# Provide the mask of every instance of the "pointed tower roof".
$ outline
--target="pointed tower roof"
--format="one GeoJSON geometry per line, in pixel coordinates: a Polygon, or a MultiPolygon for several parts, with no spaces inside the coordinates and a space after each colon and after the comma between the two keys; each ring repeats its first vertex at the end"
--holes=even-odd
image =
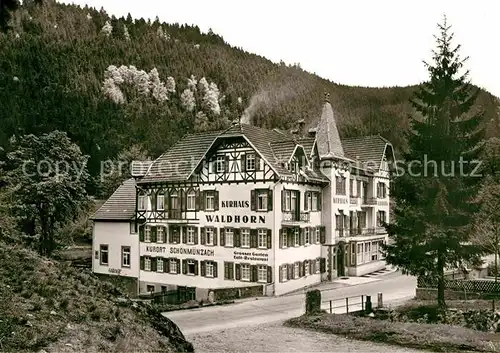
{"type": "Polygon", "coordinates": [[[344,158],[344,153],[334,116],[333,110],[329,100],[329,94],[325,92],[325,101],[322,110],[322,114],[316,130],[316,143],[320,159],[337,158],[344,158]]]}

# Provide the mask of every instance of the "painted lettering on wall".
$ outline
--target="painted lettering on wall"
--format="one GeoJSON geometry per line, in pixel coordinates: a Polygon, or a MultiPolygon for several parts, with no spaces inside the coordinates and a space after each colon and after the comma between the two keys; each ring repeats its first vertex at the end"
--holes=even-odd
{"type": "Polygon", "coordinates": [[[228,223],[254,223],[265,224],[265,216],[253,216],[255,215],[250,216],[244,215],[245,216],[235,215],[208,215],[207,213],[206,218],[207,222],[228,223]]]}
{"type": "Polygon", "coordinates": [[[250,206],[250,202],[248,201],[221,201],[221,207],[224,208],[249,208],[250,206]]]}
{"type": "Polygon", "coordinates": [[[119,275],[121,273],[121,269],[109,268],[108,271],[110,273],[114,273],[119,275]]]}
{"type": "Polygon", "coordinates": [[[269,261],[269,257],[267,253],[257,252],[246,252],[234,251],[234,259],[237,260],[242,260],[263,261],[269,261]]]}
{"type": "Polygon", "coordinates": [[[165,253],[167,248],[168,247],[162,246],[146,246],[146,252],[163,253],[165,253]]]}
{"type": "Polygon", "coordinates": [[[184,254],[191,255],[210,256],[214,256],[214,249],[194,248],[193,248],[171,247],[170,250],[170,254],[184,254]]]}

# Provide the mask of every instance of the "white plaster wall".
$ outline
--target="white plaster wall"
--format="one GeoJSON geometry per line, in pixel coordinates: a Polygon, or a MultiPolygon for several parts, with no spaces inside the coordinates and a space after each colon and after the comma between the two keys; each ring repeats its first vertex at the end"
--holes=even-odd
{"type": "Polygon", "coordinates": [[[138,234],[130,234],[130,222],[125,222],[95,221],[93,231],[93,249],[92,258],[93,272],[110,275],[118,275],[117,270],[120,276],[135,277],[137,278],[139,274],[139,243],[138,234]],[[122,267],[122,257],[121,246],[130,246],[131,254],[131,267],[122,267]],[[99,250],[101,245],[108,244],[108,265],[101,265],[99,250]],[[96,259],[96,250],[98,254],[96,259]]]}

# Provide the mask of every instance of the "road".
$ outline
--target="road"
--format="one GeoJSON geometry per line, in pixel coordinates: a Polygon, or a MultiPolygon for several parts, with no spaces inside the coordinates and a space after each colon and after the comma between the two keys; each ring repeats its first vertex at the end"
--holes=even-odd
{"type": "MultiPolygon", "coordinates": [[[[212,331],[217,331],[239,327],[271,323],[284,320],[302,315],[305,311],[305,293],[301,292],[287,296],[255,299],[242,301],[237,303],[224,306],[215,306],[197,309],[177,311],[164,313],[164,315],[176,323],[185,335],[189,335],[212,331]]],[[[322,293],[323,309],[329,309],[329,300],[338,299],[332,306],[337,306],[345,303],[345,298],[364,295],[372,295],[372,302],[376,303],[378,291],[383,293],[384,303],[389,303],[409,299],[415,295],[416,278],[402,275],[396,272],[381,277],[365,279],[352,279],[353,286],[347,283],[323,284],[318,286],[322,293]]],[[[350,302],[361,300],[354,297],[350,302]]],[[[345,312],[337,308],[336,313],[345,312]]]]}

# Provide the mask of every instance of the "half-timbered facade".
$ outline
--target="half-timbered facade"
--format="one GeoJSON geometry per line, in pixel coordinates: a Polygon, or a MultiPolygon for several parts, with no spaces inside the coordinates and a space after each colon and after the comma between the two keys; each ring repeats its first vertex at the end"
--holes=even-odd
{"type": "MultiPolygon", "coordinates": [[[[379,136],[372,136],[340,140],[331,105],[326,101],[317,128],[306,133],[291,134],[276,129],[269,130],[243,124],[234,124],[228,130],[187,135],[156,160],[135,173],[136,193],[136,211],[133,219],[138,237],[138,275],[140,292],[157,291],[183,286],[196,287],[203,298],[210,289],[246,287],[253,284],[261,284],[268,295],[278,295],[342,276],[357,276],[384,268],[385,264],[378,251],[379,245],[387,239],[382,225],[389,215],[388,182],[388,162],[393,159],[392,145],[379,136]]],[[[112,255],[118,248],[108,250],[112,255]]],[[[101,241],[95,236],[94,243],[101,241]]]]}

